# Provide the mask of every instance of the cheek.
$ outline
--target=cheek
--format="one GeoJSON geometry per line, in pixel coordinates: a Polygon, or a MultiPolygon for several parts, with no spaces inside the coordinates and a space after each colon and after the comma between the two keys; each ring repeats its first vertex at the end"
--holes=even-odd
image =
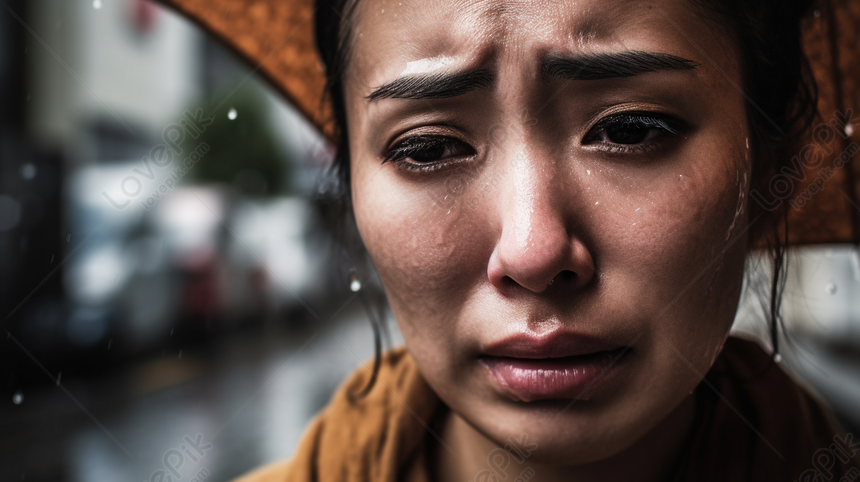
{"type": "Polygon", "coordinates": [[[714,154],[686,164],[691,167],[662,178],[642,191],[631,195],[632,202],[625,211],[637,214],[620,216],[614,223],[618,231],[606,237],[607,263],[605,274],[628,300],[635,300],[636,308],[665,339],[654,346],[663,352],[664,362],[679,358],[663,341],[667,341],[703,372],[710,366],[729,329],[737,307],[747,249],[745,206],[748,174],[743,155],[724,150],[710,150],[714,154]]]}
{"type": "Polygon", "coordinates": [[[470,216],[468,210],[459,209],[445,198],[439,189],[406,182],[390,169],[374,169],[359,161],[353,171],[353,201],[357,223],[361,236],[385,286],[393,310],[401,323],[419,316],[423,324],[432,326],[434,318],[443,318],[445,312],[453,312],[464,303],[475,283],[485,276],[489,229],[482,218],[470,216]]]}

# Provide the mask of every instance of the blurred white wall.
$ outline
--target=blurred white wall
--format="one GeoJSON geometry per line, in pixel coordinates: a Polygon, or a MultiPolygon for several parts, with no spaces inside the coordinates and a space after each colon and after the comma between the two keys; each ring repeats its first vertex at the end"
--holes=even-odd
{"type": "Polygon", "coordinates": [[[75,153],[72,162],[87,162],[86,129],[99,120],[132,137],[159,139],[163,130],[199,92],[201,59],[199,54],[203,33],[170,11],[143,0],[33,0],[30,8],[32,36],[30,43],[32,89],[30,103],[32,128],[42,141],[60,145],[67,152],[75,153]]]}

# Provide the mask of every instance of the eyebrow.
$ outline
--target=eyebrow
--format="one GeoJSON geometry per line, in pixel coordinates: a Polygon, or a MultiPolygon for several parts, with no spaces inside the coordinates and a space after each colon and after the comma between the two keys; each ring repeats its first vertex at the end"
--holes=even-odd
{"type": "Polygon", "coordinates": [[[438,99],[456,97],[477,89],[489,88],[493,83],[495,77],[488,69],[480,69],[453,73],[442,73],[423,75],[414,75],[399,78],[385,84],[373,91],[367,98],[371,101],[388,98],[405,99],[438,99]]]}
{"type": "MultiPolygon", "coordinates": [[[[634,76],[639,74],[671,70],[683,71],[696,69],[700,65],[691,60],[669,54],[640,51],[625,51],[627,52],[581,55],[570,57],[552,56],[543,61],[542,74],[547,78],[557,77],[572,80],[595,80],[634,76]]],[[[479,89],[489,88],[495,80],[494,74],[486,68],[461,72],[414,75],[399,78],[389,82],[374,90],[366,99],[373,101],[389,98],[418,100],[451,98],[479,89]]]]}
{"type": "Polygon", "coordinates": [[[556,77],[571,80],[595,80],[635,76],[639,74],[669,70],[683,71],[696,69],[700,65],[691,60],[664,53],[656,53],[641,51],[627,51],[625,52],[582,55],[571,57],[553,56],[546,59],[543,64],[542,73],[547,78],[556,77]]]}

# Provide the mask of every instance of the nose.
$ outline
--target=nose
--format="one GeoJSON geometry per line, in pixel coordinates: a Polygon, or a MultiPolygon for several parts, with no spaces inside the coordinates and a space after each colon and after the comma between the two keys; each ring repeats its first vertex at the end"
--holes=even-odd
{"type": "Polygon", "coordinates": [[[542,293],[552,287],[553,291],[579,290],[588,285],[595,275],[594,260],[583,240],[574,233],[572,226],[580,224],[573,214],[576,209],[575,195],[571,195],[569,186],[560,181],[559,172],[536,165],[538,159],[516,162],[509,185],[513,190],[502,196],[508,200],[499,203],[502,221],[502,232],[488,263],[488,276],[491,283],[503,294],[510,295],[517,291],[527,290],[533,293],[542,293]]]}

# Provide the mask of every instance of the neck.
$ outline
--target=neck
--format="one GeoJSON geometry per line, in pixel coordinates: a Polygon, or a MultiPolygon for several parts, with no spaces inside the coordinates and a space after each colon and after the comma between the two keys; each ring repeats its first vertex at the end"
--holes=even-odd
{"type": "MultiPolygon", "coordinates": [[[[604,460],[582,465],[544,464],[533,463],[528,460],[518,463],[510,463],[504,470],[504,476],[497,474],[497,480],[540,482],[571,481],[579,482],[602,481],[623,481],[636,480],[641,482],[660,481],[670,479],[686,440],[693,427],[695,404],[693,396],[689,396],[653,429],[625,450],[604,460]]],[[[439,480],[474,481],[477,474],[486,469],[490,452],[501,447],[479,432],[453,411],[448,411],[441,436],[447,447],[437,447],[434,463],[439,480]]]]}

